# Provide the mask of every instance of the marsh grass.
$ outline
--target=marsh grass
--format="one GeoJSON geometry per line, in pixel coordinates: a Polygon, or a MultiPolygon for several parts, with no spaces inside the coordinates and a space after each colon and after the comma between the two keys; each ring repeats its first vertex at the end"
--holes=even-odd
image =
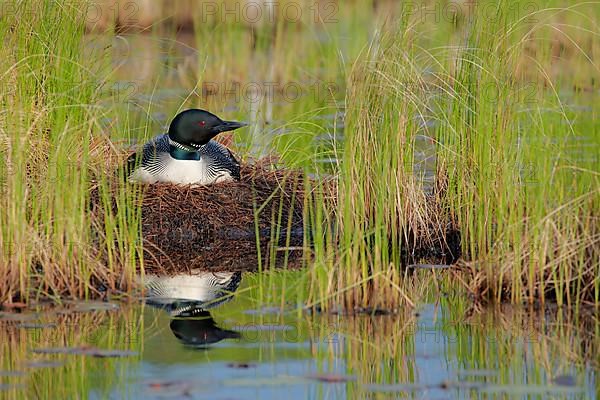
{"type": "MultiPolygon", "coordinates": [[[[92,69],[84,63],[82,55],[83,20],[78,8],[51,1],[39,2],[21,2],[2,17],[2,111],[0,176],[1,204],[0,269],[4,278],[0,286],[0,297],[2,301],[35,297],[83,297],[98,295],[99,281],[107,288],[128,287],[135,269],[124,272],[134,257],[138,245],[136,215],[128,215],[128,207],[121,207],[123,215],[110,215],[105,233],[91,230],[89,215],[89,192],[91,180],[102,187],[107,184],[106,175],[93,173],[104,170],[106,138],[98,133],[102,116],[96,105],[99,96],[92,69]],[[95,250],[104,246],[109,254],[108,267],[95,250]]],[[[130,200],[123,198],[123,206],[130,200]]]]}
{"type": "MultiPolygon", "coordinates": [[[[483,2],[448,19],[426,18],[419,7],[381,9],[381,3],[355,2],[341,9],[335,24],[284,23],[252,29],[234,25],[196,25],[197,52],[175,69],[171,64],[137,86],[147,98],[124,103],[106,95],[97,82],[117,83],[120,77],[110,52],[99,46],[83,52],[85,18],[77,7],[50,0],[21,2],[0,20],[1,53],[0,212],[0,300],[45,296],[86,297],[131,288],[141,255],[139,192],[133,187],[120,191],[116,210],[109,203],[120,140],[147,140],[162,129],[158,111],[170,116],[188,106],[201,106],[218,112],[241,102],[237,115],[249,115],[256,129],[236,140],[240,150],[251,152],[255,140],[280,153],[283,161],[317,176],[335,175],[338,185],[325,191],[316,181],[304,182],[305,242],[312,245],[301,284],[308,289],[306,303],[323,307],[394,309],[414,304],[423,286],[411,279],[405,265],[428,260],[410,250],[416,245],[439,246],[447,240],[449,230],[460,230],[462,250],[461,273],[454,278],[480,299],[517,302],[540,300],[575,305],[600,302],[599,224],[598,111],[594,96],[597,89],[598,13],[594,3],[565,6],[561,1],[547,0],[530,9],[527,2],[483,2]],[[281,87],[292,82],[325,91],[287,102],[278,110],[260,89],[256,101],[222,96],[202,97],[202,89],[218,81],[222,85],[275,82],[281,87]],[[93,227],[89,212],[89,186],[99,188],[106,219],[93,227]],[[159,88],[173,84],[187,88],[174,104],[159,101],[159,88]],[[321,117],[345,111],[344,125],[329,124],[321,117]],[[428,182],[420,165],[435,162],[435,182],[428,182]],[[334,158],[325,168],[316,158],[334,158]],[[421,154],[433,149],[433,157],[424,161],[421,154]],[[335,95],[345,91],[343,104],[335,95]],[[326,85],[337,84],[337,93],[326,85]]],[[[287,225],[273,208],[273,236],[287,225]]],[[[137,75],[146,61],[136,57],[132,74],[137,75]]],[[[148,30],[151,41],[162,32],[158,26],[148,30]]],[[[270,264],[280,249],[275,246],[267,251],[270,264]]]]}
{"type": "MultiPolygon", "coordinates": [[[[585,302],[598,303],[599,243],[597,209],[599,199],[597,157],[591,153],[575,151],[577,140],[589,141],[591,148],[598,148],[598,130],[592,126],[597,110],[593,103],[587,111],[578,110],[561,95],[576,85],[581,78],[576,72],[572,81],[568,80],[566,71],[553,75],[557,56],[547,57],[554,40],[571,43],[568,52],[574,60],[573,69],[582,64],[597,70],[599,64],[588,57],[597,50],[598,13],[576,26],[574,16],[591,11],[585,4],[568,8],[542,10],[518,20],[505,12],[507,4],[499,3],[493,19],[476,18],[457,57],[451,82],[452,97],[444,116],[448,122],[438,130],[439,163],[449,178],[448,203],[464,237],[465,260],[473,275],[470,288],[481,298],[499,301],[507,299],[514,302],[551,300],[573,306],[585,302]],[[587,29],[591,37],[582,38],[570,35],[587,29]],[[530,65],[526,73],[517,69],[518,63],[530,65]]],[[[586,98],[576,91],[574,101],[586,98]]]]}
{"type": "Polygon", "coordinates": [[[598,49],[598,14],[589,3],[560,8],[550,1],[531,11],[522,3],[500,2],[472,8],[461,24],[442,21],[433,28],[448,34],[436,47],[422,47],[422,36],[431,26],[409,11],[391,25],[384,25],[350,70],[346,100],[346,128],[339,172],[339,249],[333,257],[328,253],[315,264],[324,293],[345,289],[345,294],[334,301],[345,306],[408,303],[402,280],[402,254],[418,236],[426,241],[440,238],[451,225],[461,232],[463,256],[460,264],[467,273],[460,279],[478,300],[522,302],[549,301],[575,306],[598,303],[600,241],[597,213],[599,197],[597,110],[584,92],[597,90],[588,75],[600,68],[592,56],[598,49]],[[416,136],[429,136],[436,147],[437,178],[432,192],[427,191],[415,168],[416,136]]]}
{"type": "MultiPolygon", "coordinates": [[[[418,49],[414,41],[410,15],[403,19],[385,24],[350,69],[345,106],[346,110],[344,142],[340,145],[339,182],[337,193],[338,206],[332,217],[326,210],[318,210],[320,201],[315,201],[317,210],[313,210],[314,218],[323,221],[323,226],[335,228],[322,233],[327,238],[315,246],[316,262],[311,273],[318,277],[316,293],[325,294],[326,303],[347,308],[365,307],[397,309],[401,306],[414,306],[413,296],[418,295],[418,288],[413,286],[405,268],[407,264],[422,261],[421,256],[415,254],[415,249],[421,246],[430,248],[438,244],[445,246],[446,235],[452,222],[438,200],[443,190],[440,184],[434,191],[426,189],[424,181],[415,168],[416,163],[417,137],[427,133],[425,127],[431,111],[431,95],[419,64],[414,60],[418,49]]],[[[313,226],[322,225],[313,221],[313,226]]]]}

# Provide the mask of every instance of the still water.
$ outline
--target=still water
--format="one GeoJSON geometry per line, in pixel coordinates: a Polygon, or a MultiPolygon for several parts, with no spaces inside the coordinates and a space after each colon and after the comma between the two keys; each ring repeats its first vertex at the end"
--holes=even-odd
{"type": "Polygon", "coordinates": [[[576,322],[562,319],[564,314],[556,310],[478,309],[468,305],[459,295],[435,292],[426,303],[393,315],[352,315],[313,313],[303,310],[294,295],[282,298],[285,284],[288,288],[300,272],[276,272],[267,277],[253,273],[227,272],[197,272],[171,277],[146,276],[147,296],[143,302],[77,302],[57,307],[0,314],[0,397],[10,399],[50,398],[55,399],[187,398],[192,399],[325,399],[348,398],[477,399],[598,399],[598,321],[596,315],[583,313],[576,322]]]}

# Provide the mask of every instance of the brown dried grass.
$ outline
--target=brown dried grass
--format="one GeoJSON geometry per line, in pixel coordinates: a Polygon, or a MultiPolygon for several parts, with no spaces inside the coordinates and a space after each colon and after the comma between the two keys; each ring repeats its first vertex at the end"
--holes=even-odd
{"type": "MultiPolygon", "coordinates": [[[[167,272],[184,272],[192,269],[229,270],[256,270],[259,265],[266,267],[282,266],[299,267],[304,251],[304,187],[305,177],[302,171],[277,168],[274,158],[267,158],[243,164],[241,170],[241,180],[200,187],[165,184],[144,185],[140,202],[142,218],[142,231],[144,254],[144,267],[148,270],[167,272]]],[[[94,222],[100,232],[103,218],[97,191],[92,190],[94,222]]],[[[113,199],[118,190],[128,190],[121,184],[113,187],[113,199]]],[[[112,212],[116,212],[117,202],[113,201],[112,212]]]]}

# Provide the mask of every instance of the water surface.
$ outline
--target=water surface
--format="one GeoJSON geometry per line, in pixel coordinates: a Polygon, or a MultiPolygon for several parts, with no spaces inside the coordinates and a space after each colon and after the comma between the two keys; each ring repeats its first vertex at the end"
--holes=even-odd
{"type": "Polygon", "coordinates": [[[402,398],[425,399],[594,399],[598,398],[598,319],[593,315],[584,315],[576,322],[563,318],[563,312],[506,308],[502,310],[479,309],[471,307],[457,296],[439,293],[415,309],[406,309],[395,315],[357,315],[323,314],[299,310],[297,300],[290,296],[273,305],[273,297],[283,291],[282,283],[299,277],[300,272],[276,273],[265,282],[259,275],[221,272],[217,274],[211,272],[173,278],[154,277],[145,302],[121,303],[65,303],[63,307],[2,314],[0,321],[1,364],[0,373],[0,398],[120,398],[267,399],[402,398]]]}

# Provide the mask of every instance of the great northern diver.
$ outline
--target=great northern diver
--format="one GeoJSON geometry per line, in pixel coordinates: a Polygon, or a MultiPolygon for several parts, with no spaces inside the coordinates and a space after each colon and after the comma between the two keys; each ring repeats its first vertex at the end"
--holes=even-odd
{"type": "Polygon", "coordinates": [[[225,121],[210,112],[199,109],[189,109],[178,114],[170,124],[167,134],[160,135],[144,145],[141,157],[133,153],[127,160],[127,172],[131,181],[146,183],[154,183],[161,182],[166,183],[208,185],[215,183],[240,179],[240,168],[239,163],[227,148],[211,139],[222,132],[235,130],[248,124],[234,121],[225,121]],[[141,158],[141,165],[137,165],[141,158]]]}
{"type": "Polygon", "coordinates": [[[150,305],[167,311],[172,319],[169,325],[174,335],[185,345],[202,348],[225,339],[234,339],[242,337],[239,332],[220,328],[216,323],[208,310],[231,300],[241,281],[242,277],[241,272],[214,272],[193,270],[189,273],[170,276],[148,275],[138,280],[146,287],[146,303],[150,305]]]}

